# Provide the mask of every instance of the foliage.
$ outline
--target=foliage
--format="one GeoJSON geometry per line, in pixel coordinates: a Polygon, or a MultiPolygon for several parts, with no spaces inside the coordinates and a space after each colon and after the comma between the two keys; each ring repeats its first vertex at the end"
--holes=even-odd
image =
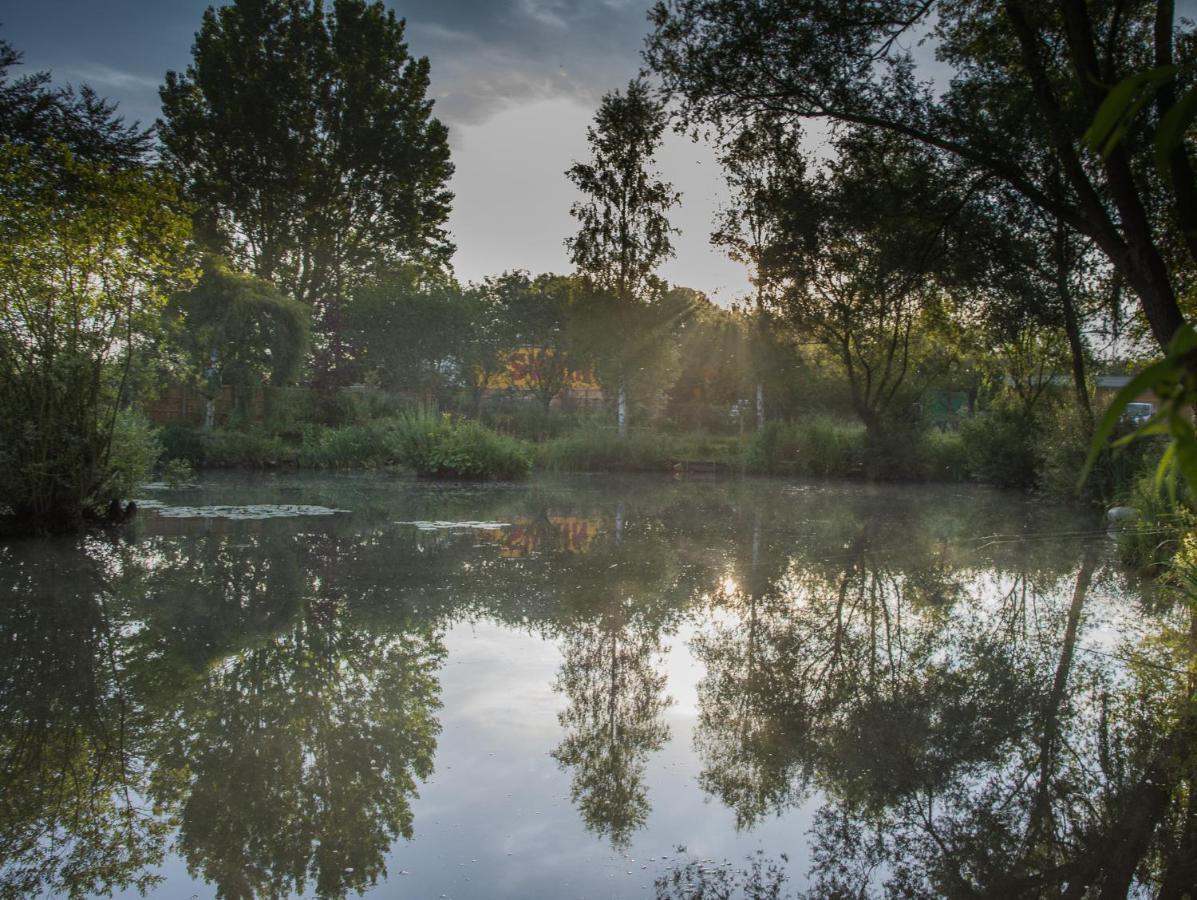
{"type": "Polygon", "coordinates": [[[1188,269],[1197,258],[1197,180],[1185,146],[1169,156],[1169,183],[1161,187],[1152,170],[1150,142],[1141,140],[1144,129],[1182,105],[1188,81],[1158,93],[1153,117],[1142,117],[1103,160],[1086,159],[1085,133],[1102,103],[1124,78],[1155,66],[1172,65],[1175,52],[1190,53],[1194,34],[1192,23],[1175,22],[1172,2],[1135,4],[1069,4],[1062,9],[1020,2],[973,4],[903,0],[793,3],[781,0],[660,0],[650,13],[654,29],[645,52],[650,69],[662,77],[666,93],[679,101],[683,124],[729,130],[746,118],[762,115],[785,119],[818,118],[915,140],[959,172],[954,181],[981,179],[1092,242],[1136,295],[1156,341],[1163,348],[1184,321],[1176,298],[1182,279],[1170,270],[1170,221],[1178,225],[1188,269]],[[941,71],[937,90],[921,82],[910,47],[924,38],[933,45],[941,71]]]}
{"type": "Polygon", "coordinates": [[[1038,448],[1045,438],[1044,417],[1038,416],[1009,394],[1002,394],[983,411],[962,424],[960,433],[968,460],[969,474],[977,480],[1003,487],[1030,488],[1035,486],[1039,477],[1040,454],[1038,448]]]}
{"type": "Polygon", "coordinates": [[[543,273],[533,279],[523,272],[510,272],[486,281],[483,290],[494,297],[503,318],[509,323],[506,350],[521,348],[528,365],[521,375],[529,391],[546,413],[552,403],[569,384],[574,373],[588,364],[578,307],[586,301],[585,288],[580,279],[543,273]]]}
{"type": "Polygon", "coordinates": [[[211,468],[245,467],[252,468],[272,468],[291,463],[295,457],[295,449],[280,437],[258,428],[244,430],[216,429],[201,434],[202,459],[189,461],[211,468]]]}
{"type": "Polygon", "coordinates": [[[574,163],[566,174],[588,199],[575,203],[570,212],[579,222],[579,232],[565,243],[578,270],[601,288],[613,292],[620,303],[650,300],[660,286],[653,273],[659,263],[674,255],[666,213],[681,197],[646,168],[651,165],[667,122],[663,106],[653,99],[645,82],[633,80],[623,94],[617,91],[605,94],[587,135],[592,154],[591,163],[574,163]]]}
{"type": "Polygon", "coordinates": [[[223,383],[242,386],[268,383],[279,386],[293,382],[302,366],[307,349],[310,312],[305,305],[285,295],[267,280],[231,270],[227,260],[208,255],[203,262],[202,274],[195,287],[172,298],[170,311],[178,320],[179,332],[190,354],[193,372],[199,375],[212,363],[218,367],[223,383]]]}
{"type": "Polygon", "coordinates": [[[576,163],[565,173],[587,198],[571,206],[571,214],[580,222],[577,234],[565,242],[571,259],[580,273],[596,290],[590,305],[596,305],[606,327],[589,329],[593,356],[600,362],[599,372],[607,387],[616,387],[618,424],[621,435],[627,432],[627,394],[633,373],[644,368],[644,360],[661,348],[661,343],[644,337],[654,333],[654,322],[646,321],[643,306],[658,297],[664,285],[654,273],[659,264],[673,255],[667,211],[678,203],[681,196],[649,170],[666,124],[665,108],[652,97],[645,81],[633,80],[623,95],[616,91],[604,95],[592,127],[586,131],[592,158],[589,163],[576,163]]]}
{"type": "Polygon", "coordinates": [[[141,415],[129,410],[121,410],[117,414],[113,428],[109,458],[109,491],[114,498],[129,499],[137,487],[148,481],[163,453],[163,448],[156,429],[141,415]]]}
{"type": "Polygon", "coordinates": [[[0,40],[0,135],[10,143],[21,146],[48,165],[56,165],[63,145],[76,158],[122,170],[137,170],[145,164],[152,148],[152,133],[136,124],[128,125],[117,113],[116,105],[100,97],[89,86],[56,88],[52,86],[50,72],[34,72],[12,80],[8,71],[20,64],[22,56],[5,41],[0,40]]]}
{"type": "Polygon", "coordinates": [[[962,482],[968,480],[969,472],[969,461],[967,449],[959,432],[931,429],[922,436],[920,449],[923,477],[930,481],[945,482],[962,482]]]}
{"type": "MultiPolygon", "coordinates": [[[[1119,555],[1124,563],[1150,576],[1168,576],[1169,568],[1185,535],[1197,529],[1197,517],[1194,513],[1191,499],[1185,495],[1173,496],[1161,490],[1153,470],[1149,467],[1129,484],[1119,499],[1121,503],[1135,510],[1135,520],[1123,525],[1118,534],[1119,555]]],[[[1181,491],[1186,490],[1182,482],[1181,491]]]]}
{"type": "Polygon", "coordinates": [[[161,428],[158,433],[158,439],[162,447],[161,459],[165,464],[178,460],[195,467],[201,466],[204,462],[204,442],[201,432],[188,425],[180,424],[172,424],[161,428]]]}
{"type": "Polygon", "coordinates": [[[240,0],[205,12],[193,49],[193,61],[184,74],[169,72],[161,91],[164,115],[160,131],[167,161],[185,183],[198,206],[202,236],[236,265],[272,282],[315,312],[318,372],[332,379],[344,379],[345,349],[342,342],[344,308],[353,290],[373,274],[411,260],[429,269],[441,269],[453,251],[444,228],[451,198],[446,186],[452,172],[445,126],[430,115],[428,59],[412,59],[404,42],[404,24],[380,2],[337,0],[327,5],[313,0],[240,0]]]}
{"type": "Polygon", "coordinates": [[[667,437],[659,432],[643,429],[632,429],[622,436],[617,429],[604,426],[592,426],[577,430],[546,442],[538,450],[537,459],[540,466],[551,471],[633,471],[666,470],[670,466],[667,437]]]}
{"type": "Polygon", "coordinates": [[[295,463],[302,468],[326,469],[379,468],[397,464],[399,455],[394,423],[380,420],[371,423],[344,425],[337,427],[309,427],[304,429],[302,440],[295,456],[295,463]]]}
{"type": "Polygon", "coordinates": [[[62,146],[37,158],[27,149],[8,143],[0,146],[0,385],[0,501],[11,507],[21,526],[37,532],[78,530],[86,516],[106,507],[118,492],[111,452],[114,429],[133,355],[156,329],[167,294],[184,286],[189,275],[184,254],[189,231],[172,182],[160,173],[115,168],[81,159],[62,146]]]}
{"type": "Polygon", "coordinates": [[[387,273],[358,288],[347,311],[346,333],[360,371],[388,390],[416,392],[440,403],[446,403],[464,383],[461,359],[465,343],[471,334],[470,302],[465,291],[454,282],[441,278],[426,278],[410,266],[387,273]]]}
{"type": "Polygon", "coordinates": [[[395,422],[395,441],[399,460],[422,476],[442,478],[487,478],[510,479],[525,476],[531,467],[530,450],[519,440],[498,434],[476,422],[456,420],[426,410],[402,414],[395,422]]]}
{"type": "Polygon", "coordinates": [[[816,416],[794,422],[772,421],[753,437],[745,456],[747,471],[763,474],[795,474],[826,477],[858,477],[865,468],[865,430],[860,424],[816,416]]]}

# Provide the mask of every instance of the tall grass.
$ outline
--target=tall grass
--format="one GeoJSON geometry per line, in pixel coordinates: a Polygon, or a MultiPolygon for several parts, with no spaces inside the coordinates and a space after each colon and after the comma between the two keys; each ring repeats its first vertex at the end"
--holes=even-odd
{"type": "Polygon", "coordinates": [[[650,430],[633,429],[621,438],[616,428],[591,425],[546,442],[539,446],[537,461],[539,467],[555,471],[667,471],[679,464],[696,461],[717,463],[730,468],[739,468],[741,464],[741,447],[737,438],[703,433],[674,434],[650,430]]]}
{"type": "Polygon", "coordinates": [[[393,420],[395,445],[399,460],[422,476],[445,478],[489,478],[510,479],[524,476],[529,472],[532,462],[531,452],[524,442],[497,433],[474,421],[453,420],[429,411],[422,410],[406,413],[393,420]]]}
{"type": "Polygon", "coordinates": [[[745,454],[745,469],[760,474],[808,475],[826,477],[859,477],[864,470],[866,445],[864,428],[860,424],[819,416],[795,422],[770,422],[754,436],[745,454]]]}

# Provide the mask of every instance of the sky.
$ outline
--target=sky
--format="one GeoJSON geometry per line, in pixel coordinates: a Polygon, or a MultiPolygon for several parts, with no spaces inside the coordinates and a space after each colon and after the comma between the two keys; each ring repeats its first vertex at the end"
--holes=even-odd
{"type": "MultiPolygon", "coordinates": [[[[406,22],[410,52],[430,57],[435,115],[449,126],[455,173],[451,186],[456,196],[449,226],[458,249],[453,263],[459,280],[471,281],[509,269],[566,272],[571,268],[562,242],[576,230],[568,209],[579,195],[563,174],[573,161],[587,159],[586,129],[604,92],[624,88],[640,67],[648,0],[386,0],[406,22]]],[[[0,35],[24,55],[25,71],[50,70],[58,83],[86,83],[116,102],[127,119],[151,123],[160,115],[157,90],[167,69],[184,70],[206,0],[0,0],[0,35]]],[[[711,224],[725,192],[712,149],[670,132],[658,156],[658,169],[682,194],[682,204],[669,218],[682,231],[675,239],[676,257],[661,267],[660,274],[673,283],[703,290],[723,305],[748,292],[747,272],[708,244],[711,224]]]]}

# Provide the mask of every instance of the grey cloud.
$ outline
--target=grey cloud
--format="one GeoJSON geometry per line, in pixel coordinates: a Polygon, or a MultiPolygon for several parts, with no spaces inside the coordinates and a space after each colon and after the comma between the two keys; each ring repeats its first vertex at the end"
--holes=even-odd
{"type": "Polygon", "coordinates": [[[413,52],[431,58],[437,115],[450,124],[479,124],[510,106],[530,101],[563,97],[593,107],[603,92],[623,85],[639,68],[639,50],[647,30],[646,13],[649,0],[499,0],[495,2],[460,0],[439,3],[418,0],[394,8],[407,18],[409,43],[413,52]]]}

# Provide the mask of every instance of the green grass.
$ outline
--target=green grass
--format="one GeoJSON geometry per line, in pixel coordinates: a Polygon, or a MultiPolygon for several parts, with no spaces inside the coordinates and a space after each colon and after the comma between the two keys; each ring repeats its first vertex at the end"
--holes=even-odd
{"type": "Polygon", "coordinates": [[[741,464],[741,446],[738,438],[700,433],[674,434],[643,429],[632,429],[622,438],[614,427],[598,427],[590,426],[545,442],[537,448],[537,467],[552,471],[669,471],[679,464],[689,462],[715,462],[738,470],[741,464]]]}

